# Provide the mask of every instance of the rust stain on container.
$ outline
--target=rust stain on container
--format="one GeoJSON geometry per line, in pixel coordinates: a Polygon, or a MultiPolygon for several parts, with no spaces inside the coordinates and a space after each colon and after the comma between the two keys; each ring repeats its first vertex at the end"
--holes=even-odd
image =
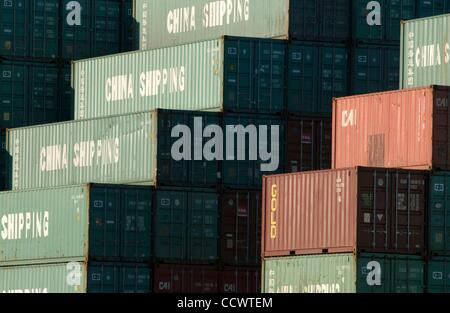
{"type": "Polygon", "coordinates": [[[282,256],[308,254],[357,252],[424,254],[424,237],[425,211],[427,195],[428,174],[424,171],[371,168],[355,168],[270,176],[264,177],[263,185],[263,220],[262,257],[282,256]]]}
{"type": "Polygon", "coordinates": [[[332,168],[342,168],[356,166],[366,166],[396,168],[421,169],[427,170],[432,169],[450,170],[450,151],[448,147],[450,143],[449,125],[450,115],[448,108],[450,93],[450,87],[436,86],[431,87],[410,89],[397,91],[347,97],[334,99],[333,110],[332,168]]]}

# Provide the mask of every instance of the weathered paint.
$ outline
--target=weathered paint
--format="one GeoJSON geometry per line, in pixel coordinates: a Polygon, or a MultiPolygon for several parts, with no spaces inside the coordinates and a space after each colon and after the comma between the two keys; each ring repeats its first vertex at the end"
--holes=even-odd
{"type": "Polygon", "coordinates": [[[450,85],[450,34],[449,30],[450,26],[450,14],[403,22],[401,26],[402,34],[401,39],[400,88],[408,88],[435,85],[450,85]]]}
{"type": "Polygon", "coordinates": [[[275,258],[263,259],[263,293],[407,293],[421,293],[424,289],[424,262],[422,258],[414,256],[375,254],[362,254],[357,257],[352,254],[327,254],[321,255],[275,258]]]}
{"type": "Polygon", "coordinates": [[[95,118],[118,114],[132,113],[160,108],[169,109],[215,111],[235,111],[240,112],[279,113],[284,110],[284,75],[286,42],[279,40],[266,40],[243,38],[225,37],[217,39],[190,44],[148,51],[141,51],[74,62],[72,67],[73,73],[72,83],[75,93],[75,119],[95,118]]]}
{"type": "Polygon", "coordinates": [[[427,263],[427,293],[450,293],[450,257],[432,257],[427,263]]]}
{"type": "Polygon", "coordinates": [[[432,172],[430,180],[429,194],[430,198],[429,202],[428,235],[429,240],[428,249],[432,255],[442,255],[440,256],[450,255],[450,205],[449,207],[450,199],[450,172],[432,172]]]}

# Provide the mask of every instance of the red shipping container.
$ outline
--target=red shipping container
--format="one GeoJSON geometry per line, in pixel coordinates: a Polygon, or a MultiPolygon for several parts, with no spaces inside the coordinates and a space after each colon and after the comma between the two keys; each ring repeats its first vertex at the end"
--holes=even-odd
{"type": "Polygon", "coordinates": [[[333,158],[332,162],[333,168],[340,168],[362,166],[419,169],[432,169],[450,170],[450,152],[448,148],[450,143],[449,125],[450,115],[448,110],[450,91],[450,87],[434,86],[430,87],[410,89],[340,98],[334,99],[333,110],[333,158]]]}
{"type": "Polygon", "coordinates": [[[213,266],[181,265],[169,264],[159,265],[155,265],[154,274],[154,293],[218,293],[218,272],[217,267],[213,266]]]}
{"type": "Polygon", "coordinates": [[[220,246],[221,254],[220,258],[223,263],[229,265],[260,265],[261,231],[261,209],[262,205],[261,200],[261,192],[255,191],[227,191],[221,194],[220,205],[220,230],[221,238],[220,246]]]}
{"type": "Polygon", "coordinates": [[[271,176],[264,177],[263,196],[263,227],[262,256],[266,257],[324,253],[367,252],[417,254],[424,254],[425,212],[427,195],[428,175],[427,171],[421,171],[373,168],[350,168],[344,169],[271,176]]]}
{"type": "Polygon", "coordinates": [[[261,287],[261,267],[249,268],[244,268],[238,267],[236,268],[230,267],[224,269],[220,271],[219,280],[219,293],[260,293],[261,287]]]}
{"type": "Polygon", "coordinates": [[[316,170],[331,169],[332,131],[332,123],[331,118],[289,118],[287,123],[286,140],[286,159],[287,163],[286,168],[286,172],[298,172],[316,170]]]}

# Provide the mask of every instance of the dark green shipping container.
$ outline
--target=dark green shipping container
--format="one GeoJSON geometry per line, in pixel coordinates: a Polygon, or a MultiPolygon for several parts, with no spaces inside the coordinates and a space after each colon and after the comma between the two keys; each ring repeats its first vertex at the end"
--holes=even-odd
{"type": "Polygon", "coordinates": [[[450,257],[433,257],[428,261],[427,268],[427,293],[450,293],[450,257]]]}
{"type": "Polygon", "coordinates": [[[450,12],[450,0],[418,0],[416,11],[416,17],[419,18],[432,16],[445,14],[450,12]]]}
{"type": "Polygon", "coordinates": [[[135,31],[137,28],[137,24],[133,17],[133,0],[124,0],[122,6],[122,19],[121,23],[122,29],[122,51],[124,52],[131,51],[135,50],[134,41],[135,31]]]}
{"type": "Polygon", "coordinates": [[[431,175],[429,210],[428,226],[429,234],[428,233],[429,242],[428,246],[429,250],[432,255],[450,256],[450,172],[436,172],[431,175]]]}
{"type": "Polygon", "coordinates": [[[353,21],[353,38],[359,42],[384,44],[388,42],[399,46],[400,34],[400,21],[405,20],[414,19],[416,15],[416,0],[379,0],[375,1],[367,0],[353,0],[353,11],[352,15],[353,21]]]}
{"type": "Polygon", "coordinates": [[[8,178],[9,180],[8,173],[8,156],[9,156],[6,150],[6,132],[2,130],[0,130],[0,191],[5,191],[8,185],[8,178]]]}
{"type": "MultiPolygon", "coordinates": [[[[60,79],[64,71],[60,69],[55,65],[38,63],[3,61],[0,64],[0,128],[13,128],[68,120],[72,102],[66,102],[67,98],[61,97],[61,93],[66,92],[70,86],[65,83],[65,88],[60,88],[60,79]]],[[[66,79],[68,78],[66,69],[66,79]]]]}
{"type": "Polygon", "coordinates": [[[397,90],[399,87],[399,76],[400,52],[398,47],[389,46],[367,45],[360,45],[352,50],[352,67],[351,76],[352,94],[364,94],[368,93],[392,90],[397,90]]]}
{"type": "Polygon", "coordinates": [[[345,96],[349,94],[349,51],[345,45],[317,44],[302,42],[292,42],[289,46],[288,50],[287,81],[287,110],[291,113],[297,113],[311,115],[331,115],[331,105],[333,97],[345,96]]]}
{"type": "Polygon", "coordinates": [[[156,191],[155,218],[155,230],[154,235],[155,251],[154,253],[157,260],[181,262],[191,262],[212,263],[216,261],[218,257],[218,220],[219,216],[218,199],[218,194],[211,190],[167,189],[160,189],[156,191]]]}

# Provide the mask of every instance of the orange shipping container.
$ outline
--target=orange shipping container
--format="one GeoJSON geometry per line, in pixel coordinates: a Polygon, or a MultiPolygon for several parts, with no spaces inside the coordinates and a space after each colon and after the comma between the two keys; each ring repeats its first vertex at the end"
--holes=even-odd
{"type": "Polygon", "coordinates": [[[434,86],[430,87],[410,89],[333,99],[333,133],[332,164],[333,168],[340,168],[360,166],[419,169],[437,169],[450,170],[449,138],[450,136],[449,125],[450,116],[448,108],[450,93],[450,87],[434,86]]]}

